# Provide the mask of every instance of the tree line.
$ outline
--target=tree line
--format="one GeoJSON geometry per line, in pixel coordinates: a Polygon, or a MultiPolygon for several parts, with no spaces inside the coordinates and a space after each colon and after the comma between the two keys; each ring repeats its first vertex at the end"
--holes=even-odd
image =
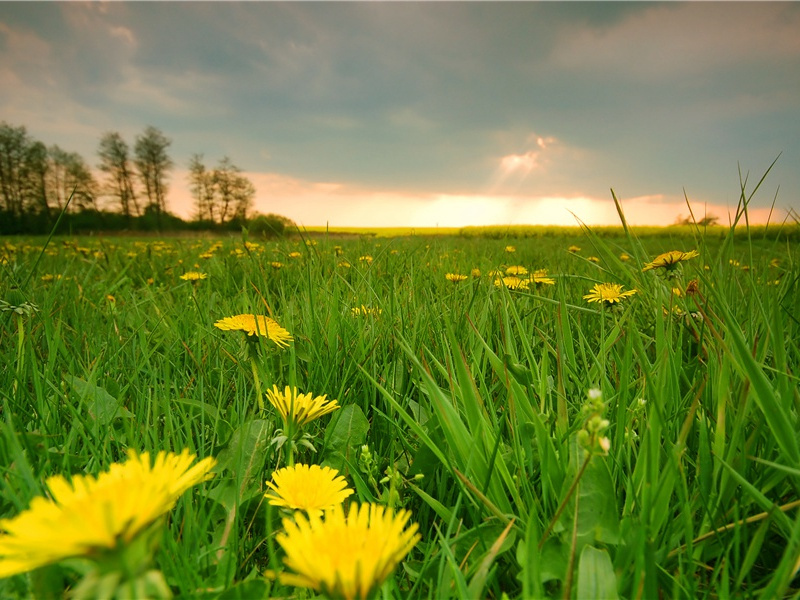
{"type": "Polygon", "coordinates": [[[47,233],[61,213],[71,227],[87,230],[237,229],[252,220],[266,231],[281,232],[291,221],[277,215],[251,215],[255,191],[253,184],[226,155],[212,168],[207,167],[202,154],[194,154],[189,161],[189,183],[195,206],[194,220],[188,224],[168,211],[168,197],[170,177],[175,164],[168,152],[172,142],[157,127],[147,126],[130,146],[119,132],[109,131],[100,136],[97,152],[99,179],[81,155],[54,145],[49,146],[31,137],[24,126],[14,126],[3,121],[0,125],[0,234],[47,233]]]}

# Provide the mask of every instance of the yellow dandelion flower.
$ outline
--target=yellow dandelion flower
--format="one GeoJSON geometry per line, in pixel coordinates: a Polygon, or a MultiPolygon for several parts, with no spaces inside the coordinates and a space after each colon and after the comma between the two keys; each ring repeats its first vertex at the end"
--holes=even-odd
{"type": "Polygon", "coordinates": [[[363,305],[359,307],[355,307],[351,308],[351,314],[354,316],[377,316],[382,314],[382,309],[375,307],[367,307],[363,305]]]}
{"type": "Polygon", "coordinates": [[[515,265],[517,266],[509,266],[505,271],[505,275],[516,276],[528,274],[528,270],[523,266],[515,265]]]}
{"type": "Polygon", "coordinates": [[[276,385],[272,389],[267,391],[267,397],[270,403],[278,410],[284,423],[285,429],[289,429],[289,425],[302,427],[306,424],[339,408],[338,400],[327,400],[327,395],[312,397],[311,393],[299,394],[296,387],[291,388],[287,385],[282,393],[276,385]]]}
{"type": "Polygon", "coordinates": [[[214,255],[214,253],[210,251],[202,253],[199,256],[199,258],[205,259],[209,259],[213,257],[214,255]]]}
{"type": "Polygon", "coordinates": [[[211,457],[192,465],[196,457],[185,450],[180,454],[159,452],[152,464],[149,453],[129,450],[126,463],[113,463],[109,469],[96,477],[89,475],[74,475],[71,481],[60,475],[47,478],[46,483],[50,498],[38,497],[33,499],[29,508],[13,518],[0,520],[0,578],[24,572],[71,557],[84,556],[91,557],[118,549],[121,542],[127,544],[146,528],[172,509],[181,495],[191,487],[214,476],[209,472],[216,462],[211,457]]]}
{"type": "Polygon", "coordinates": [[[288,257],[294,259],[299,258],[303,255],[301,253],[297,251],[293,251],[288,254],[288,257]]]}
{"type": "Polygon", "coordinates": [[[284,531],[276,535],[276,540],[286,553],[284,564],[294,572],[279,574],[280,581],[285,584],[310,588],[329,597],[347,600],[363,600],[370,598],[421,538],[416,522],[406,529],[411,514],[406,510],[397,511],[375,504],[363,504],[358,507],[354,502],[346,515],[340,504],[325,512],[324,518],[311,514],[308,519],[301,514],[283,520],[284,531]]]}
{"type": "Polygon", "coordinates": [[[547,269],[539,269],[534,272],[530,277],[531,282],[537,285],[555,285],[555,280],[547,276],[547,269]]]}
{"type": "Polygon", "coordinates": [[[207,274],[195,271],[189,271],[178,277],[181,279],[187,281],[195,282],[201,280],[207,279],[207,274]]]}
{"type": "Polygon", "coordinates": [[[272,478],[274,482],[265,482],[271,490],[264,495],[271,505],[282,507],[294,510],[302,510],[309,514],[318,514],[325,510],[342,503],[347,497],[353,494],[353,490],[347,487],[346,481],[335,469],[313,465],[298,464],[273,471],[272,478]]]}
{"type": "Polygon", "coordinates": [[[487,275],[491,278],[499,279],[503,277],[505,274],[502,270],[497,269],[493,269],[488,272],[487,275]]]}
{"type": "Polygon", "coordinates": [[[595,284],[589,294],[582,296],[588,302],[600,302],[606,305],[612,305],[621,301],[623,298],[631,296],[637,293],[636,289],[622,291],[623,286],[619,284],[605,283],[595,284]]]}
{"type": "Polygon", "coordinates": [[[277,270],[282,268],[284,264],[278,261],[273,261],[269,264],[272,268],[277,270]]]}
{"type": "Polygon", "coordinates": [[[268,317],[260,315],[246,314],[240,314],[230,317],[224,318],[215,322],[214,326],[222,330],[238,330],[243,331],[249,336],[257,335],[267,337],[280,347],[288,347],[288,342],[293,340],[292,335],[275,321],[268,317]]]}
{"type": "Polygon", "coordinates": [[[590,256],[586,259],[590,262],[595,263],[599,263],[600,261],[600,259],[598,257],[594,256],[590,256]]]}
{"type": "Polygon", "coordinates": [[[568,252],[572,253],[576,253],[581,251],[581,248],[575,245],[571,245],[568,249],[568,252]]]}
{"type": "Polygon", "coordinates": [[[624,262],[628,262],[630,259],[630,257],[627,253],[623,252],[619,255],[620,260],[624,262]]]}
{"type": "Polygon", "coordinates": [[[370,255],[363,255],[365,256],[360,256],[358,260],[363,263],[367,264],[371,264],[373,261],[373,257],[370,255]]]}
{"type": "Polygon", "coordinates": [[[341,246],[335,245],[333,248],[334,252],[336,256],[340,256],[343,254],[343,250],[341,246]]]}
{"type": "Polygon", "coordinates": [[[481,276],[481,272],[479,268],[473,268],[470,273],[470,275],[474,278],[478,278],[481,276]]]}
{"type": "Polygon", "coordinates": [[[467,275],[452,273],[448,273],[444,276],[447,280],[453,283],[458,283],[467,279],[467,275]]]}
{"type": "Polygon", "coordinates": [[[507,253],[514,253],[516,252],[516,248],[513,246],[509,245],[504,248],[504,251],[507,253]]]}
{"type": "Polygon", "coordinates": [[[695,250],[688,252],[675,250],[658,255],[652,262],[646,264],[642,270],[643,272],[654,269],[661,268],[669,271],[675,269],[679,263],[699,256],[699,253],[695,250]]]}
{"type": "Polygon", "coordinates": [[[351,268],[351,264],[347,261],[345,260],[341,260],[343,261],[338,262],[337,266],[341,268],[345,268],[346,269],[351,268]]]}
{"type": "Polygon", "coordinates": [[[524,290],[529,288],[529,284],[528,281],[515,276],[508,276],[501,279],[500,278],[496,279],[494,283],[498,287],[504,286],[509,289],[514,290],[524,290]]]}

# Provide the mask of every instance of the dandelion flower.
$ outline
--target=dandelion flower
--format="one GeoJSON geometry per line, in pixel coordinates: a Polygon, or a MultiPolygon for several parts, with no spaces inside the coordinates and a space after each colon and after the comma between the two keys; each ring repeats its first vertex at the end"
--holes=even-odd
{"type": "Polygon", "coordinates": [[[596,264],[600,262],[600,260],[598,257],[594,256],[589,256],[588,258],[587,256],[587,261],[594,263],[596,263],[596,264]]]}
{"type": "Polygon", "coordinates": [[[266,395],[270,403],[278,410],[284,423],[286,430],[291,425],[300,427],[339,408],[338,400],[327,400],[327,395],[312,397],[311,393],[299,394],[296,387],[291,388],[287,385],[282,393],[276,385],[272,390],[268,390],[266,395]]]}
{"type": "Polygon", "coordinates": [[[351,314],[356,317],[361,316],[377,316],[382,313],[382,309],[374,307],[367,307],[362,305],[359,307],[355,307],[351,308],[351,314]]]}
{"type": "Polygon", "coordinates": [[[453,283],[458,283],[467,279],[467,275],[452,273],[448,273],[444,276],[447,280],[453,283]]]}
{"type": "Polygon", "coordinates": [[[277,270],[282,268],[284,264],[278,261],[273,261],[269,264],[272,268],[277,270]]]}
{"type": "Polygon", "coordinates": [[[620,260],[624,262],[628,262],[630,259],[630,257],[627,253],[623,252],[619,255],[620,260]]]}
{"type": "Polygon", "coordinates": [[[279,575],[280,581],[285,584],[310,588],[329,597],[350,600],[362,600],[370,598],[421,538],[416,523],[405,529],[411,514],[405,510],[396,511],[377,504],[351,505],[348,513],[339,505],[325,512],[324,520],[317,515],[310,515],[307,520],[301,513],[283,521],[284,532],[277,534],[276,540],[286,553],[284,564],[294,572],[279,575]]]}
{"type": "Polygon", "coordinates": [[[581,248],[575,245],[571,245],[568,249],[568,252],[572,253],[576,253],[581,251],[581,248]]]}
{"type": "Polygon", "coordinates": [[[290,252],[288,255],[289,258],[299,258],[303,255],[301,253],[297,251],[292,251],[294,252],[290,252]]]}
{"type": "Polygon", "coordinates": [[[207,275],[204,273],[193,271],[189,271],[180,276],[179,278],[186,281],[196,282],[197,281],[207,279],[207,275]]]}
{"type": "Polygon", "coordinates": [[[685,252],[677,250],[659,254],[652,262],[646,264],[642,270],[643,272],[646,271],[659,268],[669,271],[674,270],[679,263],[699,256],[699,254],[695,249],[689,252],[685,252]]]}
{"type": "Polygon", "coordinates": [[[371,264],[373,261],[373,257],[369,255],[363,255],[365,256],[360,256],[358,260],[363,263],[367,264],[371,264]]]}
{"type": "Polygon", "coordinates": [[[501,279],[496,279],[494,283],[498,287],[504,286],[509,289],[514,290],[524,290],[529,288],[528,281],[520,278],[516,276],[508,276],[501,279]]]}
{"type": "Polygon", "coordinates": [[[504,248],[504,251],[507,253],[512,253],[516,252],[516,248],[513,246],[509,245],[504,248]]]}
{"type": "Polygon", "coordinates": [[[47,478],[46,483],[50,498],[38,497],[33,499],[29,508],[13,518],[0,520],[0,577],[8,577],[68,558],[80,556],[92,557],[117,550],[121,543],[127,545],[141,532],[173,508],[180,496],[191,487],[214,476],[209,472],[216,462],[211,457],[192,465],[196,457],[185,450],[180,454],[159,452],[152,464],[149,453],[138,454],[130,449],[126,463],[113,463],[109,470],[98,475],[74,475],[71,481],[60,475],[47,478]]]}
{"type": "Polygon", "coordinates": [[[222,330],[240,330],[245,332],[249,336],[259,335],[267,337],[280,347],[288,347],[288,342],[293,340],[291,334],[272,319],[266,316],[249,314],[241,314],[221,319],[214,323],[214,326],[222,330]]]}
{"type": "Polygon", "coordinates": [[[537,285],[555,285],[555,280],[547,276],[547,269],[539,269],[534,272],[530,277],[531,282],[537,285]]]}
{"type": "Polygon", "coordinates": [[[528,270],[523,266],[516,265],[518,266],[509,266],[505,271],[506,275],[515,276],[524,275],[528,273],[528,270]]]}
{"type": "Polygon", "coordinates": [[[595,284],[589,294],[582,296],[588,302],[600,302],[606,305],[612,305],[620,302],[623,298],[631,296],[637,293],[636,289],[622,291],[623,286],[619,284],[605,283],[595,284]]]}
{"type": "Polygon", "coordinates": [[[474,278],[478,278],[481,276],[481,272],[479,268],[473,268],[470,272],[471,276],[474,278]]]}
{"type": "Polygon", "coordinates": [[[335,469],[313,465],[298,464],[273,471],[272,478],[274,482],[266,482],[267,486],[273,490],[264,495],[271,505],[297,510],[302,510],[309,514],[318,514],[325,510],[340,504],[353,493],[353,489],[348,488],[345,480],[335,469]]]}

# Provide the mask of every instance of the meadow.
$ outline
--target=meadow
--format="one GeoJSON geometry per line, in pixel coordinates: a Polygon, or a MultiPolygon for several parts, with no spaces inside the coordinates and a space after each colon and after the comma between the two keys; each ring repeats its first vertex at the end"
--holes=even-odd
{"type": "MultiPolygon", "coordinates": [[[[60,237],[0,240],[0,398],[0,598],[55,597],[313,598],[313,578],[282,577],[301,568],[284,560],[293,511],[264,495],[276,489],[275,471],[293,464],[335,468],[351,491],[344,506],[378,504],[407,517],[400,527],[408,533],[380,573],[363,566],[353,577],[368,581],[354,597],[399,598],[656,598],[796,597],[800,590],[800,402],[797,367],[800,362],[800,256],[796,242],[778,227],[755,236],[722,226],[707,230],[691,227],[642,235],[620,227],[611,235],[584,228],[539,235],[338,236],[307,232],[280,241],[241,237],[217,240],[60,237]],[[130,458],[128,452],[181,452],[186,449],[199,460],[214,457],[212,472],[182,486],[142,533],[35,563],[34,555],[82,534],[55,520],[21,551],[9,541],[11,525],[38,497],[55,495],[48,476],[97,475],[130,458]],[[287,419],[267,393],[291,386],[320,400],[307,421],[287,419]],[[226,318],[253,314],[271,318],[249,336],[226,318]]],[[[352,548],[334,536],[310,550],[320,573],[347,562],[352,548]]],[[[86,494],[74,519],[91,530],[92,494],[86,494]]],[[[372,551],[378,556],[400,533],[386,528],[372,551]]],[[[138,489],[122,489],[117,503],[143,503],[138,489]]],[[[330,580],[317,585],[326,594],[348,596],[330,580]]]]}

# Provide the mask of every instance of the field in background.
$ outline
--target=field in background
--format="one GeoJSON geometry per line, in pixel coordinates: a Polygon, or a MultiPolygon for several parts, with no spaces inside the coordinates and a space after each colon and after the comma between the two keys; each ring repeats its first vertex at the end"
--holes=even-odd
{"type": "MultiPolygon", "coordinates": [[[[409,509],[423,537],[382,588],[383,598],[646,598],[787,597],[798,592],[800,459],[798,365],[800,361],[800,261],[795,227],[752,232],[682,227],[658,230],[526,229],[447,230],[383,231],[335,230],[353,237],[326,236],[309,227],[296,239],[272,241],[241,237],[222,240],[93,238],[7,239],[0,241],[0,400],[0,518],[12,518],[43,492],[47,475],[101,472],[128,450],[182,450],[218,458],[215,478],[186,493],[171,514],[155,561],[176,596],[198,598],[314,597],[263,577],[266,571],[283,569],[275,534],[281,530],[280,512],[264,501],[265,483],[287,457],[272,442],[281,421],[256,390],[295,384],[302,391],[338,399],[342,408],[307,428],[316,451],[300,450],[296,461],[333,466],[344,474],[357,502],[373,501],[409,509]],[[286,350],[261,339],[253,371],[252,350],[240,332],[218,330],[213,322],[238,313],[269,314],[295,337],[286,350]],[[585,301],[593,286],[607,281],[637,292],[610,306],[585,301]],[[675,249],[700,253],[670,271],[642,269],[659,253],[675,249]],[[503,284],[510,267],[545,271],[550,283],[503,284]],[[194,283],[179,278],[190,270],[207,276],[194,283]]],[[[72,564],[0,580],[0,597],[60,594],[80,578],[72,564]]]]}
{"type": "MultiPolygon", "coordinates": [[[[572,227],[523,225],[498,225],[496,226],[440,227],[413,228],[409,227],[387,228],[310,226],[300,228],[300,234],[343,236],[402,237],[428,236],[458,236],[476,238],[504,239],[553,237],[566,238],[583,235],[580,225],[572,227]]],[[[698,235],[708,239],[723,239],[730,234],[731,228],[721,226],[699,227],[692,225],[672,225],[664,227],[648,226],[630,227],[630,233],[638,238],[660,238],[685,239],[694,240],[698,235]]],[[[734,229],[734,236],[750,238],[780,238],[800,241],[800,225],[794,223],[748,226],[741,224],[734,229]]],[[[599,237],[626,237],[625,230],[620,226],[591,227],[593,234],[599,237]]]]}

